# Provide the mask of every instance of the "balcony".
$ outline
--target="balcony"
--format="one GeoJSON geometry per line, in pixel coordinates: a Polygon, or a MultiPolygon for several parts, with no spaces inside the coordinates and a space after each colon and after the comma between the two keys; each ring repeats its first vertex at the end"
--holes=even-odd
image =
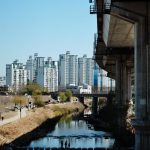
{"type": "Polygon", "coordinates": [[[90,8],[90,14],[97,14],[97,10],[96,5],[91,5],[90,8]]]}
{"type": "Polygon", "coordinates": [[[90,6],[90,14],[110,14],[111,10],[111,3],[105,3],[103,4],[103,8],[101,10],[97,9],[97,7],[96,2],[95,4],[90,6]]]}
{"type": "Polygon", "coordinates": [[[96,0],[89,0],[89,3],[92,3],[96,0]]]}

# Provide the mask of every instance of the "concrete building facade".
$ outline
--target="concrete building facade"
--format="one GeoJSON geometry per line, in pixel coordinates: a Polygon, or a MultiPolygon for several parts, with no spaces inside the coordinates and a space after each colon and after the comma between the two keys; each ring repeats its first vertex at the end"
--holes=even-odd
{"type": "Polygon", "coordinates": [[[14,90],[12,91],[17,91],[23,87],[23,86],[27,85],[27,71],[24,65],[23,64],[18,62],[18,60],[16,60],[11,64],[6,64],[6,85],[12,88],[14,90]]]}
{"type": "Polygon", "coordinates": [[[93,86],[93,81],[94,77],[93,79],[94,71],[94,60],[91,58],[87,58],[87,57],[86,55],[82,56],[84,57],[78,58],[78,85],[87,84],[93,86]]]}
{"type": "Polygon", "coordinates": [[[134,146],[135,150],[146,150],[150,149],[150,86],[150,80],[149,76],[150,72],[150,52],[150,35],[149,37],[150,29],[150,4],[149,0],[94,0],[89,2],[95,2],[90,7],[90,14],[97,14],[97,22],[98,36],[96,40],[96,51],[95,55],[97,63],[103,68],[109,72],[109,76],[115,78],[116,82],[116,101],[118,112],[118,126],[124,124],[124,117],[120,113],[126,105],[127,101],[131,99],[131,83],[133,74],[132,73],[132,68],[134,71],[134,75],[135,81],[134,85],[135,101],[135,118],[132,122],[135,132],[135,144],[134,146]],[[103,63],[105,60],[105,64],[103,63]]]}
{"type": "Polygon", "coordinates": [[[38,57],[36,58],[37,62],[36,63],[37,67],[37,71],[36,82],[43,87],[45,92],[53,92],[58,91],[58,62],[52,61],[51,57],[48,57],[47,61],[44,61],[44,57],[38,57]]]}
{"type": "Polygon", "coordinates": [[[67,50],[66,54],[63,54],[59,55],[59,89],[66,89],[66,86],[70,84],[77,85],[78,85],[78,64],[77,55],[70,55],[70,52],[68,51],[67,50]]]}
{"type": "Polygon", "coordinates": [[[33,82],[34,80],[35,73],[34,66],[34,59],[33,61],[32,56],[29,56],[29,58],[26,63],[26,68],[28,71],[28,76],[29,82],[33,82]]]}
{"type": "Polygon", "coordinates": [[[94,85],[93,90],[99,92],[105,92],[114,91],[115,89],[115,80],[113,79],[108,77],[107,72],[99,67],[98,64],[95,63],[94,66],[94,79],[93,79],[94,81],[94,85]]]}
{"type": "Polygon", "coordinates": [[[34,58],[31,56],[29,56],[29,58],[26,63],[26,68],[28,71],[28,79],[30,83],[36,83],[37,71],[37,61],[38,53],[36,53],[34,54],[34,58]]]}

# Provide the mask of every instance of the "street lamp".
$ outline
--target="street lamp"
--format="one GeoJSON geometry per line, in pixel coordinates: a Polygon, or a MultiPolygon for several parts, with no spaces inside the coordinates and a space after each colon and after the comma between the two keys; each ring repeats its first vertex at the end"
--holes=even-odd
{"type": "Polygon", "coordinates": [[[20,101],[20,109],[19,107],[20,113],[20,120],[21,118],[21,110],[25,107],[21,105],[21,99],[20,101]]]}

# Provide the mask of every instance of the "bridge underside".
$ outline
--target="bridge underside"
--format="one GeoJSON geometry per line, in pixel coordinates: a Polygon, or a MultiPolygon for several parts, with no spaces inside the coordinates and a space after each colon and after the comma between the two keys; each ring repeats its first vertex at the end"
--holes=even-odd
{"type": "Polygon", "coordinates": [[[149,75],[150,71],[150,46],[149,48],[150,38],[150,2],[145,0],[96,0],[95,3],[96,7],[92,9],[91,13],[97,13],[97,18],[98,36],[95,43],[97,43],[95,47],[95,59],[99,66],[104,69],[108,72],[108,76],[116,80],[116,101],[118,108],[122,108],[126,105],[126,101],[131,98],[131,76],[135,76],[135,96],[136,112],[136,116],[135,120],[133,124],[136,131],[136,135],[135,150],[145,150],[150,149],[150,131],[150,79],[149,75]],[[132,74],[132,70],[134,70],[134,74],[132,74]]]}

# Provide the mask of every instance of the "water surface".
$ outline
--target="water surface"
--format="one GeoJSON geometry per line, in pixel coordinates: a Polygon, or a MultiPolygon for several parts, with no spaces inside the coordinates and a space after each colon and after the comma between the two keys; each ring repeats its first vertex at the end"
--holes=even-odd
{"type": "Polygon", "coordinates": [[[114,139],[111,136],[111,134],[103,131],[95,131],[93,125],[89,124],[84,120],[78,119],[80,118],[73,119],[70,117],[63,117],[56,125],[54,131],[48,132],[46,136],[37,140],[32,141],[28,146],[34,148],[34,147],[51,148],[55,147],[60,148],[60,147],[81,148],[110,148],[112,147],[114,143],[114,139]]]}

